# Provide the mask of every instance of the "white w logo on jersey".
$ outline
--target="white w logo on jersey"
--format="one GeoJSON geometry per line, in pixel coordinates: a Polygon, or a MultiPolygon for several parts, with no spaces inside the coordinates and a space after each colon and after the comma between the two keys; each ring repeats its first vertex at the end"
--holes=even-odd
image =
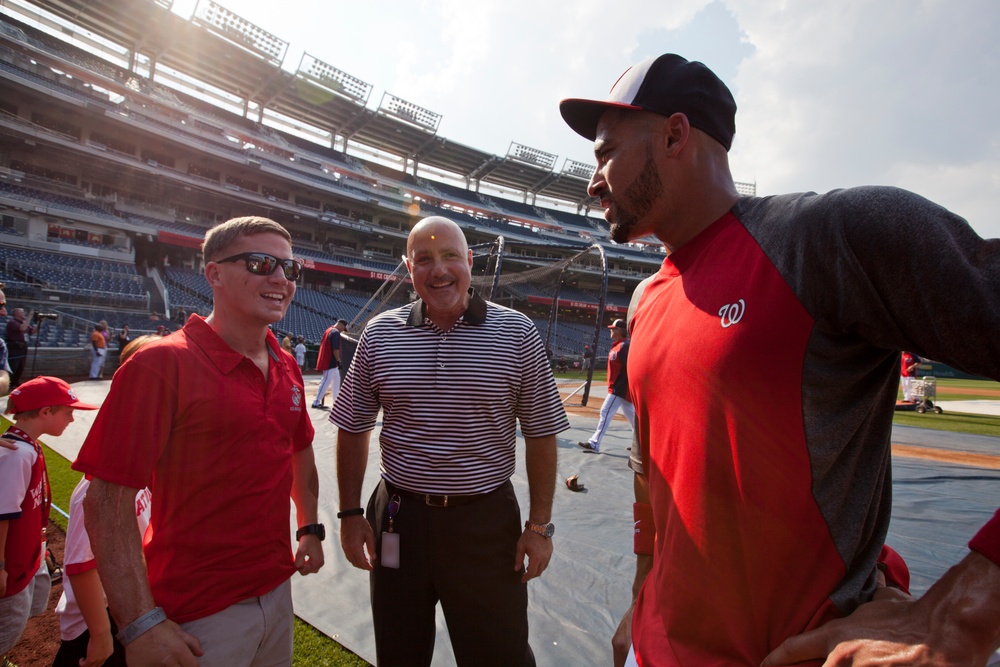
{"type": "Polygon", "coordinates": [[[742,318],[745,312],[745,300],[739,299],[736,303],[728,304],[721,307],[718,312],[721,322],[722,328],[727,328],[739,322],[742,318]]]}

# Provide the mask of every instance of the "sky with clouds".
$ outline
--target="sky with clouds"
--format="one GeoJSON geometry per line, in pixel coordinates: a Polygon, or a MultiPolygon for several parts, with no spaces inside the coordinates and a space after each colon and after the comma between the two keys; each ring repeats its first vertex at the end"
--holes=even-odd
{"type": "MultiPolygon", "coordinates": [[[[557,103],[563,97],[604,97],[624,68],[648,57],[671,51],[706,63],[731,87],[739,107],[731,164],[735,180],[757,183],[758,194],[826,190],[862,184],[896,185],[915,191],[967,218],[981,236],[1000,237],[1000,4],[994,0],[671,0],[573,0],[364,0],[217,0],[221,5],[291,43],[284,67],[295,70],[303,51],[375,86],[368,106],[377,107],[384,91],[442,115],[439,135],[494,154],[506,154],[512,141],[558,155],[561,169],[564,157],[592,164],[591,145],[563,125],[557,103]]],[[[182,10],[188,0],[175,0],[175,10],[182,10]]]]}

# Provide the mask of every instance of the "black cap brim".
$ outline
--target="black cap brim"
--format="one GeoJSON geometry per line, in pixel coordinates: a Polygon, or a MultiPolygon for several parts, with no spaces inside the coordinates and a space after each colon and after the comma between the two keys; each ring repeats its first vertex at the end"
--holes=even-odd
{"type": "Polygon", "coordinates": [[[613,109],[642,110],[641,107],[628,104],[575,98],[561,100],[559,107],[561,115],[566,123],[578,134],[591,141],[596,140],[597,128],[600,119],[606,111],[613,109]]]}

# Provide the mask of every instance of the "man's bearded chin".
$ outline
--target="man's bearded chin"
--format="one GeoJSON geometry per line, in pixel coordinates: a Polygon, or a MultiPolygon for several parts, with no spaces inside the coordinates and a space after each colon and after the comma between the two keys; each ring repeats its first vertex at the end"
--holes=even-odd
{"type": "Polygon", "coordinates": [[[626,215],[618,215],[610,224],[610,234],[611,238],[615,243],[622,244],[629,242],[631,234],[636,222],[634,216],[626,215]]]}

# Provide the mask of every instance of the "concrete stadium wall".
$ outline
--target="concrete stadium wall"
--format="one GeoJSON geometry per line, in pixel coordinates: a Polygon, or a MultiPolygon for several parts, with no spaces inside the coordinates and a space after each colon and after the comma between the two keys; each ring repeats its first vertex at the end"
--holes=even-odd
{"type": "MultiPolygon", "coordinates": [[[[88,377],[92,358],[88,347],[56,348],[49,347],[29,348],[24,371],[22,381],[41,375],[49,375],[59,377],[70,382],[88,377]]],[[[118,365],[118,349],[111,349],[104,368],[104,376],[109,379],[118,365]]]]}

